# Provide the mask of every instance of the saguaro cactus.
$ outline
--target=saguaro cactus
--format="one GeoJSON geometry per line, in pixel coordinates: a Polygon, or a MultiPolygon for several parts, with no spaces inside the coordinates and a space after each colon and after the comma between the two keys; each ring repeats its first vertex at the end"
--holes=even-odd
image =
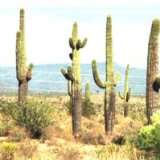
{"type": "Polygon", "coordinates": [[[152,123],[151,122],[151,116],[153,112],[157,109],[158,105],[158,94],[155,92],[154,91],[152,87],[153,87],[154,81],[157,75],[158,75],[159,67],[159,57],[160,49],[159,51],[160,31],[160,22],[158,19],[154,19],[152,23],[151,30],[148,47],[147,67],[146,88],[146,106],[147,114],[148,124],[152,123]]]}
{"type": "Polygon", "coordinates": [[[106,32],[106,74],[105,78],[106,78],[104,82],[101,81],[98,74],[96,61],[94,59],[92,62],[92,70],[94,79],[96,84],[101,88],[105,90],[104,99],[104,110],[105,126],[105,130],[106,134],[110,132],[112,132],[114,124],[115,116],[115,99],[116,95],[115,90],[116,82],[114,72],[113,58],[112,47],[112,26],[111,17],[109,16],[107,17],[106,32]]]}
{"type": "Polygon", "coordinates": [[[86,83],[85,90],[85,99],[88,103],[90,100],[91,95],[90,88],[90,84],[88,83],[86,83]]]}
{"type": "Polygon", "coordinates": [[[19,30],[16,35],[16,74],[18,82],[18,101],[19,103],[23,103],[27,100],[26,99],[28,88],[28,81],[31,80],[32,74],[32,70],[33,66],[31,63],[27,68],[26,65],[26,58],[25,43],[25,39],[24,22],[24,11],[22,8],[20,11],[20,19],[19,30]]]}
{"type": "Polygon", "coordinates": [[[69,44],[72,50],[72,53],[69,54],[69,56],[72,61],[72,65],[70,68],[69,66],[66,72],[63,68],[61,71],[64,76],[68,81],[68,92],[71,97],[72,113],[72,128],[74,137],[75,137],[79,136],[81,128],[81,109],[82,111],[81,102],[82,97],[81,84],[80,65],[80,49],[84,47],[86,45],[87,39],[84,39],[82,42],[78,37],[78,28],[77,23],[74,23],[73,26],[72,32],[72,36],[73,37],[69,38],[69,44]]]}
{"type": "Polygon", "coordinates": [[[95,114],[95,109],[92,102],[91,101],[91,96],[90,83],[88,83],[90,82],[86,83],[85,88],[85,94],[83,106],[82,111],[83,116],[89,117],[94,114],[95,114]]]}
{"type": "Polygon", "coordinates": [[[125,74],[124,89],[123,95],[122,96],[120,92],[119,91],[119,95],[122,100],[124,100],[124,105],[123,103],[124,107],[124,115],[125,117],[128,116],[128,104],[130,97],[131,93],[131,89],[129,89],[128,85],[129,81],[128,83],[129,68],[129,63],[126,68],[125,74]]]}

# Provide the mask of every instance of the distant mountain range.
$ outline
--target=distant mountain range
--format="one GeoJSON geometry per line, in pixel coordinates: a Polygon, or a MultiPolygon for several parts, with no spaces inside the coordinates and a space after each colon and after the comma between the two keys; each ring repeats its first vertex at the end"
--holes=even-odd
{"type": "MultiPolygon", "coordinates": [[[[46,93],[66,93],[67,87],[67,83],[63,76],[61,74],[60,70],[61,68],[65,68],[69,65],[67,64],[49,64],[45,65],[37,65],[34,67],[32,80],[29,83],[29,89],[31,92],[46,93]]],[[[15,67],[0,67],[0,89],[2,93],[16,92],[17,90],[17,84],[15,67]]],[[[129,78],[129,83],[130,87],[132,90],[132,94],[137,95],[144,95],[145,93],[145,86],[146,72],[144,69],[132,68],[130,69],[129,78]]],[[[94,82],[92,74],[91,64],[82,64],[81,67],[82,81],[83,91],[86,82],[90,82],[91,84],[91,89],[93,93],[96,93],[103,92],[103,90],[97,87],[94,82]]],[[[124,78],[125,68],[117,64],[115,66],[115,71],[121,75],[121,80],[118,84],[117,89],[118,91],[122,91],[123,89],[124,78]]],[[[101,79],[105,79],[105,68],[104,63],[98,63],[98,68],[100,75],[101,79]]]]}

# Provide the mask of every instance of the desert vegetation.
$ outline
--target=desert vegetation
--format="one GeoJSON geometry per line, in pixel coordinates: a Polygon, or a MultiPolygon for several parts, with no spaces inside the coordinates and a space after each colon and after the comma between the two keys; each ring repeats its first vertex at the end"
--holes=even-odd
{"type": "Polygon", "coordinates": [[[97,86],[104,90],[104,95],[92,93],[91,87],[91,83],[86,83],[85,91],[82,90],[81,75],[80,51],[87,43],[87,39],[80,40],[78,34],[78,24],[74,22],[72,30],[71,38],[69,38],[69,46],[71,50],[69,57],[71,61],[71,66],[68,66],[67,69],[61,69],[62,76],[67,80],[68,90],[68,96],[60,96],[56,95],[48,96],[35,95],[33,96],[27,95],[29,81],[32,77],[32,72],[33,66],[32,64],[27,67],[26,63],[25,42],[25,27],[24,23],[25,15],[24,9],[20,9],[20,20],[19,30],[16,35],[16,74],[18,82],[18,96],[0,96],[0,160],[90,160],[156,160],[160,159],[160,124],[159,97],[158,93],[160,86],[160,82],[158,72],[159,43],[160,21],[156,19],[152,23],[148,47],[146,95],[142,97],[131,95],[131,89],[129,85],[129,64],[127,65],[125,73],[124,90],[122,94],[117,92],[116,87],[120,80],[120,75],[116,73],[114,66],[112,42],[112,20],[111,16],[107,16],[106,27],[106,41],[105,45],[106,49],[105,56],[105,81],[101,80],[98,70],[96,61],[94,59],[91,65],[94,80],[97,86]]]}

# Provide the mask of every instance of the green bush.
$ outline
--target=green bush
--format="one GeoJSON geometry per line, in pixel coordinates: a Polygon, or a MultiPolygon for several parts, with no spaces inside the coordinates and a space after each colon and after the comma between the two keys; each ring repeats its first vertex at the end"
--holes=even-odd
{"type": "Polygon", "coordinates": [[[53,109],[48,104],[41,102],[37,102],[31,101],[33,102],[26,102],[28,103],[21,105],[23,106],[18,106],[18,109],[16,117],[15,117],[17,121],[20,125],[24,127],[31,132],[31,137],[36,138],[42,137],[41,136],[43,132],[43,129],[47,127],[51,124],[52,124],[53,120],[52,113],[53,113],[53,109]]]}
{"type": "Polygon", "coordinates": [[[0,110],[9,115],[20,125],[24,127],[29,131],[32,138],[40,138],[43,132],[43,129],[49,126],[53,121],[52,112],[53,114],[53,108],[48,104],[45,102],[40,101],[36,101],[32,100],[33,101],[28,101],[28,102],[20,106],[13,102],[6,102],[0,103],[0,110]]]}
{"type": "Polygon", "coordinates": [[[156,150],[160,149],[160,112],[156,112],[152,117],[152,123],[153,121],[152,125],[149,125],[142,128],[141,129],[138,135],[137,142],[137,146],[141,149],[152,150],[156,150]]]}

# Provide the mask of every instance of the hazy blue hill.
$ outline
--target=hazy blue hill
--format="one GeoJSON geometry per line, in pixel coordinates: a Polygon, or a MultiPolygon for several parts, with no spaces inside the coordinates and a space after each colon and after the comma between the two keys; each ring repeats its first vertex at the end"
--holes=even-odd
{"type": "MultiPolygon", "coordinates": [[[[66,92],[67,86],[66,80],[64,78],[61,74],[60,70],[61,68],[65,68],[69,65],[67,64],[50,64],[46,65],[36,65],[33,71],[33,79],[30,81],[29,86],[29,90],[33,92],[41,92],[39,93],[48,92],[58,92],[62,93],[66,92]]],[[[17,83],[15,69],[14,67],[0,67],[0,88],[2,92],[15,92],[17,89],[17,83]]],[[[132,89],[132,93],[136,94],[137,95],[144,95],[145,93],[145,70],[142,69],[132,68],[131,67],[129,79],[130,86],[132,89]]],[[[82,64],[82,79],[83,89],[86,82],[90,82],[91,84],[92,92],[100,92],[104,90],[98,88],[95,84],[93,80],[92,72],[90,64],[82,64]]],[[[125,69],[124,67],[117,65],[115,65],[115,69],[117,72],[121,74],[121,80],[117,87],[118,91],[123,89],[123,84],[125,69]]],[[[102,80],[105,78],[105,67],[103,63],[99,63],[98,65],[98,69],[102,80]]]]}

